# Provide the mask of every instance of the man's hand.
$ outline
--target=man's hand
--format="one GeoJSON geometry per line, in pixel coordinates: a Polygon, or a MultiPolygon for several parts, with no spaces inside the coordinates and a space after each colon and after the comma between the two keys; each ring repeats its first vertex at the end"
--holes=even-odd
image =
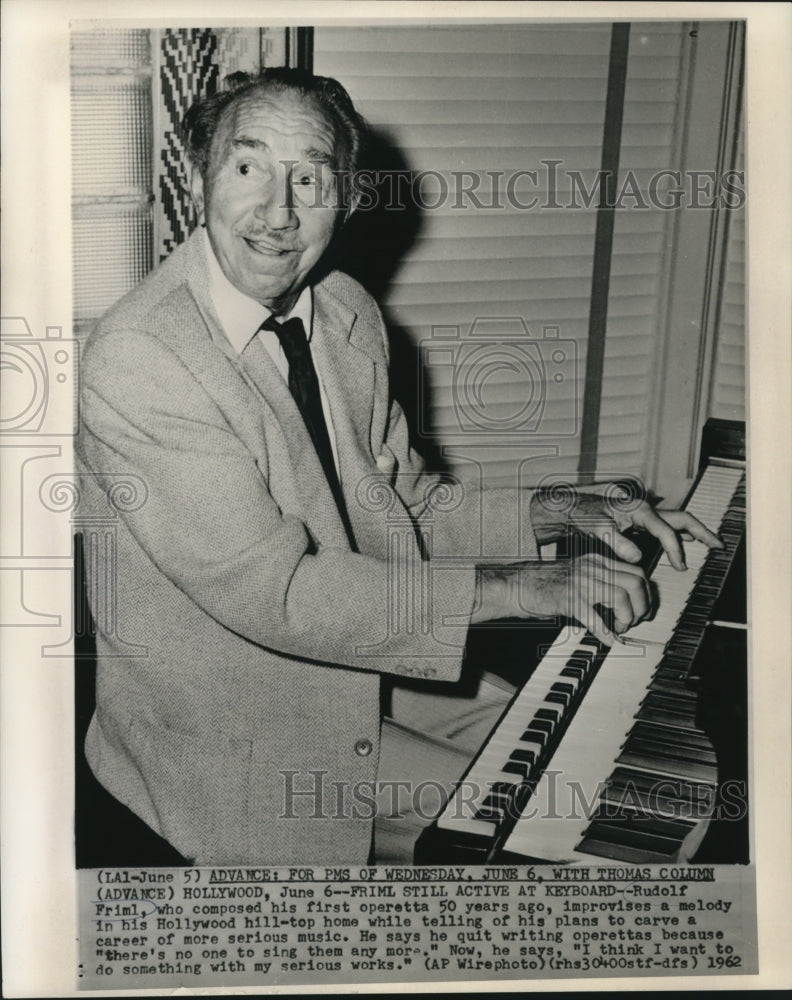
{"type": "Polygon", "coordinates": [[[605,644],[611,645],[619,634],[648,615],[651,605],[649,585],[643,571],[638,567],[599,555],[590,554],[573,559],[550,562],[528,562],[503,566],[480,567],[477,604],[471,619],[473,623],[502,617],[547,618],[562,616],[577,620],[605,644]],[[609,627],[602,613],[604,609],[610,609],[613,627],[609,627]]]}
{"type": "Polygon", "coordinates": [[[589,488],[566,488],[563,492],[539,489],[532,496],[530,510],[533,529],[539,545],[556,540],[569,528],[596,537],[605,543],[618,558],[635,564],[641,559],[641,551],[622,533],[629,527],[643,528],[658,539],[675,569],[682,570],[686,568],[679,533],[701,541],[710,548],[723,548],[723,544],[717,536],[693,516],[684,511],[654,509],[645,501],[631,496],[626,489],[616,486],[589,488]]]}

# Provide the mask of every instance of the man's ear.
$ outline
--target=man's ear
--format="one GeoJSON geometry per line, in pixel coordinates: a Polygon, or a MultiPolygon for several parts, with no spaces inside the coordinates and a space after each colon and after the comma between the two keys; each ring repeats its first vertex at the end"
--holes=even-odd
{"type": "Polygon", "coordinates": [[[203,178],[199,169],[193,162],[187,160],[186,169],[189,189],[197,213],[202,222],[204,214],[204,189],[203,178]]]}
{"type": "Polygon", "coordinates": [[[354,193],[349,196],[348,203],[344,206],[343,214],[340,214],[340,219],[338,225],[339,231],[347,223],[352,215],[358,207],[359,203],[359,197],[354,193]]]}
{"type": "Polygon", "coordinates": [[[357,209],[360,203],[360,194],[355,188],[349,192],[349,198],[345,221],[348,220],[357,209]]]}

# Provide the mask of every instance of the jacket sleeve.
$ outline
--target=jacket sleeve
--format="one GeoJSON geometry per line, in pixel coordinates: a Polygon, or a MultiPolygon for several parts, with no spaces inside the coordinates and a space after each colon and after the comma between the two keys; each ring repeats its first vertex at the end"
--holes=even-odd
{"type": "Polygon", "coordinates": [[[394,480],[395,487],[416,523],[429,537],[433,558],[454,559],[459,563],[508,562],[538,558],[538,550],[530,518],[531,489],[486,488],[484,469],[479,469],[477,477],[465,480],[428,473],[420,456],[410,445],[408,425],[400,405],[394,400],[390,406],[389,425],[385,445],[392,455],[396,472],[394,480]]]}
{"type": "Polygon", "coordinates": [[[148,499],[139,509],[122,515],[132,538],[157,569],[216,621],[252,642],[298,658],[408,676],[455,680],[459,675],[475,589],[475,574],[470,566],[445,567],[436,574],[428,564],[430,600],[416,610],[424,619],[411,629],[390,627],[406,610],[395,602],[405,588],[397,584],[427,571],[416,546],[389,563],[341,549],[320,548],[316,553],[302,521],[281,513],[252,454],[235,435],[217,406],[172,350],[146,332],[113,329],[90,341],[82,362],[80,461],[93,476],[131,473],[144,479],[148,499]]]}
{"type": "MultiPolygon", "coordinates": [[[[530,518],[531,489],[489,488],[485,480],[485,471],[481,466],[463,480],[427,472],[422,457],[411,445],[409,426],[401,406],[391,393],[387,420],[381,452],[390,459],[393,486],[410,512],[417,527],[423,530],[434,557],[469,565],[484,562],[507,562],[538,558],[538,549],[530,518]]],[[[389,361],[388,337],[384,322],[376,310],[385,357],[389,361]]]]}

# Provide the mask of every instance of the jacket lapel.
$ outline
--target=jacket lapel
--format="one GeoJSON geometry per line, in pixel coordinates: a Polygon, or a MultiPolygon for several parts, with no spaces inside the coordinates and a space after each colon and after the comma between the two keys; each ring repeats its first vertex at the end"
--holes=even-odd
{"type": "Polygon", "coordinates": [[[365,337],[357,336],[356,313],[325,289],[319,286],[314,289],[314,337],[312,349],[330,407],[339,456],[341,484],[358,546],[362,552],[382,555],[383,537],[381,511],[377,518],[366,502],[367,490],[371,484],[373,475],[379,475],[373,454],[371,438],[376,379],[376,364],[365,337]]]}
{"type": "Polygon", "coordinates": [[[295,494],[307,523],[321,537],[332,535],[336,526],[335,503],[325,475],[302,416],[287,385],[266,348],[256,339],[249,344],[239,360],[240,372],[257,396],[257,404],[265,410],[268,444],[277,430],[285,441],[286,461],[289,468],[285,469],[282,462],[277,463],[275,468],[269,463],[273,473],[291,473],[295,488],[295,494]]]}

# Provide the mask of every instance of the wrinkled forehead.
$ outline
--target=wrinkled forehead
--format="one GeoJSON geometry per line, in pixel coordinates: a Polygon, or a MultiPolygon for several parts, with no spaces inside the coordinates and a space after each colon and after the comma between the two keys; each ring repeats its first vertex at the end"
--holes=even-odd
{"type": "Polygon", "coordinates": [[[234,140],[244,136],[287,143],[296,151],[319,151],[335,158],[337,147],[335,131],[327,116],[315,100],[294,91],[286,90],[280,91],[267,88],[245,94],[225,108],[212,144],[212,159],[226,154],[234,140]]]}

